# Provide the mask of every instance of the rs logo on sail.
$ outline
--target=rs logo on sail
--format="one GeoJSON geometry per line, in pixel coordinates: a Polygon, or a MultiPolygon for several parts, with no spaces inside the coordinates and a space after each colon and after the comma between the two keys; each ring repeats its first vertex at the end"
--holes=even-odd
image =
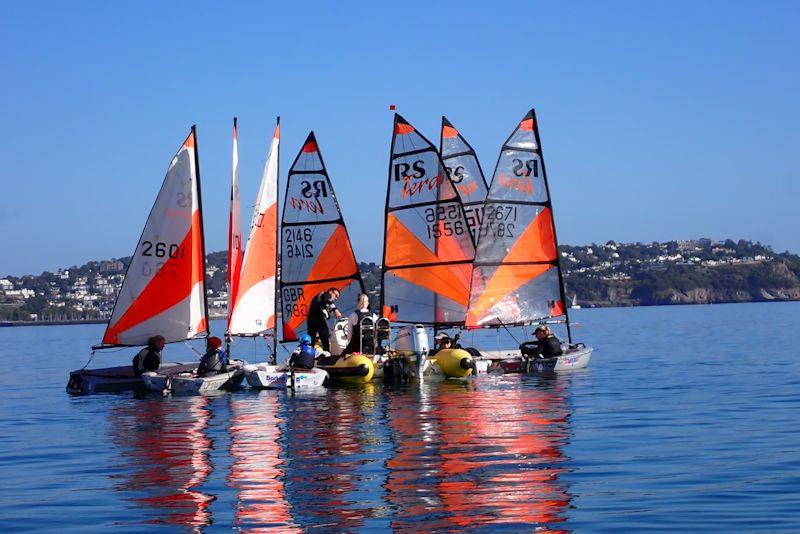
{"type": "Polygon", "coordinates": [[[328,198],[328,194],[325,180],[318,180],[311,182],[305,180],[301,182],[301,188],[300,193],[304,198],[289,197],[289,203],[293,209],[302,210],[317,214],[323,214],[324,210],[323,206],[319,199],[322,197],[328,198]]]}
{"type": "Polygon", "coordinates": [[[404,162],[394,164],[394,179],[396,182],[403,181],[403,185],[401,193],[402,198],[413,196],[427,188],[429,191],[439,187],[441,183],[441,176],[438,175],[433,178],[425,178],[426,172],[423,160],[416,160],[412,165],[404,162]]]}

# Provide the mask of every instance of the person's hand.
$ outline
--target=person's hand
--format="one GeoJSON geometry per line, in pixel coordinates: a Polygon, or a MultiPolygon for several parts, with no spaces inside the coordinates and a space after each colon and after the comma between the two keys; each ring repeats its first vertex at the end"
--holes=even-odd
{"type": "Polygon", "coordinates": [[[342,313],[337,309],[335,310],[334,311],[337,319],[341,319],[342,317],[342,313]]]}

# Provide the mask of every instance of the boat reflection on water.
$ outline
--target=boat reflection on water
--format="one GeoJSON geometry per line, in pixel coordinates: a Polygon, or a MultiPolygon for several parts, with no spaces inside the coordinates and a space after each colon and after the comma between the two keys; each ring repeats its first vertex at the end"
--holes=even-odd
{"type": "Polygon", "coordinates": [[[280,438],[283,421],[279,413],[282,401],[281,394],[275,391],[262,391],[257,394],[236,396],[231,402],[233,418],[231,426],[231,446],[230,451],[233,461],[227,484],[238,491],[235,526],[248,530],[253,528],[268,529],[273,532],[302,532],[301,528],[296,524],[292,516],[292,508],[287,500],[284,479],[284,463],[281,451],[280,438]]]}
{"type": "Polygon", "coordinates": [[[212,443],[206,432],[211,415],[208,409],[209,398],[201,396],[178,398],[149,397],[116,405],[110,412],[110,435],[112,443],[121,454],[121,463],[115,468],[122,472],[111,476],[117,480],[113,489],[132,494],[127,498],[145,513],[138,524],[165,524],[198,527],[210,525],[212,521],[209,505],[215,498],[199,490],[212,470],[208,457],[212,443]]]}
{"type": "Polygon", "coordinates": [[[287,462],[285,468],[287,494],[295,520],[304,527],[352,531],[364,526],[366,520],[376,515],[373,505],[381,502],[375,499],[374,490],[380,490],[380,479],[364,467],[370,461],[368,447],[375,442],[375,427],[380,424],[377,407],[376,384],[368,383],[355,388],[328,389],[313,395],[310,390],[285,399],[285,431],[281,437],[281,442],[287,462]],[[376,479],[372,484],[375,488],[369,488],[372,477],[376,479]]]}
{"type": "Polygon", "coordinates": [[[390,471],[385,487],[388,501],[396,510],[392,528],[403,530],[456,529],[483,527],[512,528],[529,528],[534,525],[543,530],[557,530],[563,520],[571,498],[559,477],[563,471],[562,462],[566,460],[561,449],[569,437],[569,412],[566,399],[567,382],[563,380],[544,380],[535,385],[518,383],[532,378],[509,374],[498,384],[485,385],[479,382],[424,384],[418,404],[411,402],[407,395],[390,392],[388,415],[396,447],[395,456],[386,463],[390,471]]]}

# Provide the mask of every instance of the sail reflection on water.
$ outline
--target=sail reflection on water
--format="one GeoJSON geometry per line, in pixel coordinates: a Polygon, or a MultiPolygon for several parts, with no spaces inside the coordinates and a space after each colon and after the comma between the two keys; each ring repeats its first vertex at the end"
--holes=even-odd
{"type": "Polygon", "coordinates": [[[238,396],[230,402],[233,415],[231,427],[231,454],[233,461],[227,484],[238,491],[235,525],[243,529],[268,528],[274,532],[301,532],[300,528],[294,521],[291,507],[287,501],[280,441],[282,419],[279,414],[281,398],[276,391],[263,391],[256,395],[238,396]]]}
{"type": "MultiPolygon", "coordinates": [[[[285,475],[287,494],[295,519],[305,527],[352,531],[364,526],[366,520],[377,514],[373,507],[375,496],[368,486],[371,475],[364,467],[369,460],[369,447],[375,440],[373,429],[377,424],[376,393],[375,384],[367,383],[356,389],[343,389],[297,392],[294,397],[287,397],[283,417],[286,423],[281,441],[286,457],[285,475]]],[[[379,481],[373,484],[379,489],[379,481]]]]}
{"type": "Polygon", "coordinates": [[[199,527],[212,524],[212,517],[208,507],[215,497],[199,490],[213,469],[207,457],[213,443],[206,433],[211,416],[208,407],[209,399],[201,396],[174,399],[152,398],[117,405],[110,411],[110,435],[112,443],[122,456],[117,467],[122,473],[117,475],[114,490],[131,494],[127,499],[142,509],[146,516],[135,523],[177,525],[199,527]]]}
{"type": "Polygon", "coordinates": [[[562,449],[569,437],[568,407],[563,381],[542,382],[536,385],[518,383],[522,376],[503,377],[504,383],[488,387],[479,383],[453,383],[431,384],[431,399],[416,406],[399,397],[392,398],[389,413],[398,451],[388,464],[391,471],[386,486],[389,501],[397,508],[397,519],[392,525],[399,529],[437,529],[487,527],[521,528],[532,525],[555,529],[563,520],[571,498],[559,478],[563,471],[562,463],[565,459],[562,449]]]}

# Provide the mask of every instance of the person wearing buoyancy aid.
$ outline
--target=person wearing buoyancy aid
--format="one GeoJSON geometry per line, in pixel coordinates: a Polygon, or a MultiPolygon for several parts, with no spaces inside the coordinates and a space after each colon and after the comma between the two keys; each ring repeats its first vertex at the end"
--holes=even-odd
{"type": "Polygon", "coordinates": [[[373,339],[371,336],[363,340],[363,347],[361,341],[361,321],[366,317],[372,318],[373,324],[377,319],[377,315],[369,311],[369,299],[368,295],[362,293],[358,296],[356,309],[348,318],[348,322],[351,327],[350,341],[342,354],[352,354],[358,352],[362,352],[366,354],[372,354],[375,349],[373,339]]]}
{"type": "Polygon", "coordinates": [[[149,338],[147,346],[134,356],[132,362],[132,366],[136,376],[141,376],[143,372],[152,371],[157,371],[161,364],[161,353],[165,344],[165,338],[160,335],[156,335],[149,338]]]}
{"type": "Polygon", "coordinates": [[[343,316],[335,304],[340,295],[340,291],[332,286],[327,290],[316,295],[312,300],[309,307],[309,312],[307,320],[307,333],[311,337],[312,341],[318,337],[324,351],[330,352],[330,345],[329,341],[330,335],[328,324],[328,319],[331,313],[335,314],[336,318],[339,319],[343,316]]]}
{"type": "Polygon", "coordinates": [[[559,339],[554,335],[549,327],[545,325],[540,325],[535,330],[534,334],[538,342],[535,354],[537,358],[548,358],[562,355],[563,353],[559,339]]]}
{"type": "Polygon", "coordinates": [[[207,346],[207,351],[202,357],[196,374],[201,377],[212,376],[219,374],[225,370],[227,363],[227,355],[221,350],[222,340],[216,336],[208,337],[207,346]]]}
{"type": "Polygon", "coordinates": [[[312,338],[307,334],[300,335],[300,346],[292,353],[288,362],[290,367],[297,369],[311,369],[314,367],[316,355],[316,351],[312,344],[312,338]]]}

